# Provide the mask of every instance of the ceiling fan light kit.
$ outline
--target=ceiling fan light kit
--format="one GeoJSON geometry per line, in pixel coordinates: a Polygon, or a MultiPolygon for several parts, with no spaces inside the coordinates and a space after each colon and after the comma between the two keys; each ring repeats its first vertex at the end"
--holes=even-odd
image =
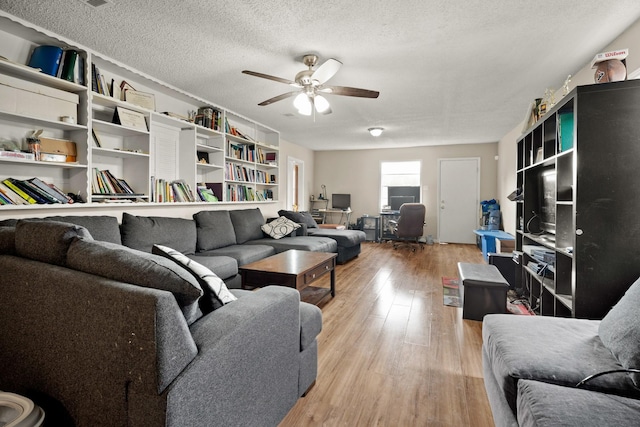
{"type": "Polygon", "coordinates": [[[379,127],[372,127],[368,129],[369,132],[372,136],[377,137],[381,135],[383,133],[384,129],[385,128],[379,127]]]}
{"type": "Polygon", "coordinates": [[[309,68],[296,74],[294,81],[253,71],[245,70],[242,73],[290,85],[298,90],[279,95],[259,103],[258,106],[265,106],[284,99],[295,96],[294,105],[301,115],[310,115],[314,111],[321,114],[328,114],[332,112],[329,101],[322,94],[327,94],[368,98],[375,98],[379,97],[379,92],[363,89],[339,86],[325,86],[326,82],[336,74],[342,65],[340,61],[332,58],[328,59],[314,70],[313,67],[317,64],[318,56],[314,55],[305,55],[302,62],[309,68]]]}

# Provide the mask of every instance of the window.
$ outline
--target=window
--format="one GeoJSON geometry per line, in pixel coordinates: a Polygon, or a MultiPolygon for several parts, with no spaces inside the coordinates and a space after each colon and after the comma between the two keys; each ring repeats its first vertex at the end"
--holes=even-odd
{"type": "Polygon", "coordinates": [[[381,162],[381,179],[380,206],[381,210],[398,209],[397,203],[402,203],[412,201],[417,203],[421,203],[420,181],[421,183],[421,161],[406,161],[402,162],[381,162]]]}

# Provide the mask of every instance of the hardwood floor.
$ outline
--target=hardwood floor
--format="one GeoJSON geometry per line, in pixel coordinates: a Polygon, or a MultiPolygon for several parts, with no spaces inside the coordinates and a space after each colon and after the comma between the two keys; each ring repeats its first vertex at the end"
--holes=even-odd
{"type": "Polygon", "coordinates": [[[457,276],[457,262],[484,263],[480,251],[474,245],[432,245],[414,253],[405,248],[394,250],[391,244],[365,243],[359,257],[337,268],[336,297],[323,306],[323,330],[319,336],[318,381],[305,397],[300,399],[279,426],[494,426],[483,383],[481,355],[481,322],[463,320],[460,308],[444,306],[441,280],[443,276],[457,276]]]}

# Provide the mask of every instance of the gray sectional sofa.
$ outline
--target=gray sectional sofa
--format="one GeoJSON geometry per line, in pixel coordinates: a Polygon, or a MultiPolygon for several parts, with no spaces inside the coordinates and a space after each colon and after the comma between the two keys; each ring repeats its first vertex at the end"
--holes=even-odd
{"type": "MultiPolygon", "coordinates": [[[[266,221],[259,209],[254,209],[202,211],[193,215],[193,219],[166,217],[137,216],[126,213],[122,214],[122,224],[118,223],[117,218],[109,216],[53,216],[46,219],[80,225],[88,229],[94,239],[123,245],[131,248],[150,253],[154,244],[158,244],[170,247],[184,254],[207,267],[223,279],[229,288],[241,288],[241,282],[237,267],[291,249],[324,252],[339,252],[338,243],[335,238],[320,236],[306,236],[304,226],[290,236],[277,239],[270,237],[261,230],[266,221]]],[[[0,221],[0,225],[16,225],[16,220],[0,221]]],[[[358,241],[358,253],[360,245],[358,241]]]]}
{"type": "Polygon", "coordinates": [[[592,320],[498,314],[486,315],[483,320],[483,355],[484,381],[496,426],[609,426],[636,425],[640,422],[640,334],[640,317],[637,312],[640,302],[640,278],[602,320],[592,320]]]}
{"type": "MultiPolygon", "coordinates": [[[[195,249],[195,236],[200,232],[194,222],[186,221],[168,230],[161,221],[148,218],[127,218],[120,236],[116,219],[106,217],[86,217],[75,220],[86,223],[87,228],[65,222],[41,220],[20,220],[13,226],[0,227],[0,325],[0,389],[25,395],[45,410],[47,425],[82,426],[276,426],[314,381],[317,373],[317,337],[322,327],[321,312],[317,307],[300,302],[297,290],[272,285],[256,291],[230,290],[236,299],[212,311],[205,311],[201,304],[208,291],[190,272],[168,259],[147,252],[144,240],[147,233],[160,226],[169,246],[178,246],[188,240],[181,234],[188,229],[195,249]],[[120,244],[141,245],[141,251],[120,244]]],[[[270,252],[277,250],[267,244],[263,249],[257,244],[248,245],[248,250],[270,252]]]]}

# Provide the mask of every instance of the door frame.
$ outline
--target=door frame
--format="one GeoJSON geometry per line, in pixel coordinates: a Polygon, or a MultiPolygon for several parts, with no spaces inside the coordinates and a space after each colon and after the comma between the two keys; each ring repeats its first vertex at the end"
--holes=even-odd
{"type": "MultiPolygon", "coordinates": [[[[442,199],[441,194],[441,190],[442,182],[441,184],[442,163],[446,161],[476,160],[477,172],[476,178],[477,182],[477,192],[476,196],[477,204],[477,210],[481,209],[479,204],[480,200],[481,184],[481,157],[458,157],[456,158],[438,158],[437,195],[437,230],[438,242],[440,242],[441,232],[441,203],[442,199]]],[[[476,222],[476,226],[478,225],[476,222]]]]}
{"type": "Polygon", "coordinates": [[[306,205],[305,202],[305,197],[304,161],[288,155],[287,160],[287,194],[286,201],[288,210],[292,210],[294,201],[292,196],[294,187],[293,182],[293,177],[294,175],[293,170],[295,166],[298,166],[298,201],[299,203],[298,210],[304,210],[306,205]]]}

